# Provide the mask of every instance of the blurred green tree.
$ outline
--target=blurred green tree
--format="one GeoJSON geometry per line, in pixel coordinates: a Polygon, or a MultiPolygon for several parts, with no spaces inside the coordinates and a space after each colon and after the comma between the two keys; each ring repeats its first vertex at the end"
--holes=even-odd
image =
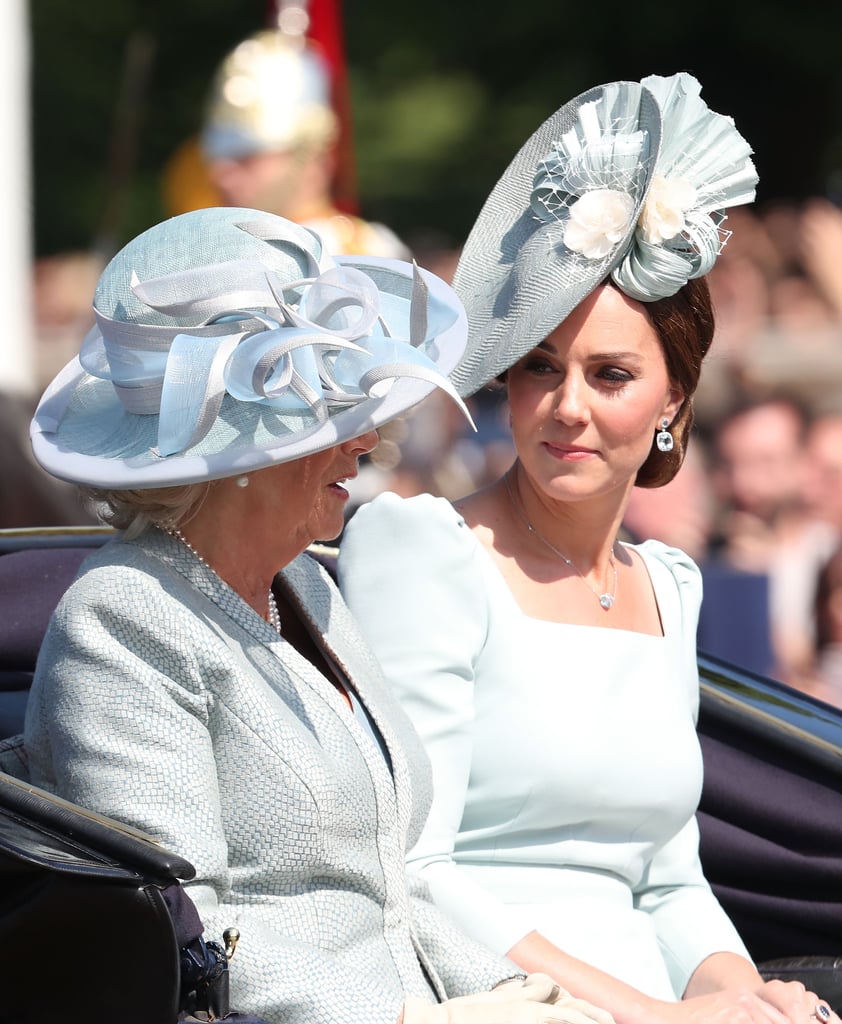
{"type": "MultiPolygon", "coordinates": [[[[614,0],[573,5],[486,0],[481,4],[444,0],[402,4],[380,0],[344,0],[361,212],[386,222],[408,240],[432,235],[457,244],[469,228],[487,192],[527,135],[565,100],[599,82],[686,70],[700,77],[708,104],[732,115],[754,147],[761,180],[759,199],[794,198],[828,191],[842,167],[842,67],[825,0],[742,0],[712,0],[703,6],[651,0],[632,5],[614,0]]],[[[235,42],[266,23],[267,0],[177,0],[85,0],[30,0],[33,44],[33,111],[35,238],[39,254],[77,247],[118,245],[164,215],[160,185],[162,166],[177,146],[196,130],[205,91],[216,63],[235,42]]]]}

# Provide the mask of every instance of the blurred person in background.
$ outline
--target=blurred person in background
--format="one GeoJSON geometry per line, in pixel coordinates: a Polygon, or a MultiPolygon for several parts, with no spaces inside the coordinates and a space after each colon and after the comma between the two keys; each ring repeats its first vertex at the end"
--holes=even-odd
{"type": "Polygon", "coordinates": [[[842,531],[842,411],[817,416],[807,431],[805,442],[805,473],[804,492],[807,511],[811,519],[828,526],[837,533],[842,531]]]}
{"type": "Polygon", "coordinates": [[[40,257],[35,261],[33,269],[33,286],[36,350],[36,370],[38,387],[43,388],[78,351],[84,337],[94,322],[91,310],[96,283],[104,266],[102,258],[93,251],[72,250],[40,257]]]}
{"type": "Polygon", "coordinates": [[[811,424],[805,438],[803,499],[806,517],[798,548],[789,549],[793,570],[789,577],[798,584],[789,598],[793,625],[791,630],[800,642],[795,651],[787,681],[818,696],[823,696],[825,681],[822,672],[816,673],[817,660],[836,663],[836,651],[828,648],[839,641],[835,634],[835,606],[840,597],[834,595],[836,575],[835,565],[837,548],[842,542],[842,412],[819,415],[811,424]]]}
{"type": "Polygon", "coordinates": [[[803,455],[808,413],[790,396],[777,395],[764,398],[745,397],[720,423],[712,439],[712,479],[718,506],[718,520],[710,544],[710,553],[743,570],[764,572],[768,569],[777,548],[802,521],[801,498],[803,483],[803,455]]]}
{"type": "Polygon", "coordinates": [[[740,230],[729,241],[719,265],[711,273],[711,290],[718,321],[717,347],[701,381],[697,406],[698,422],[709,432],[716,430],[719,420],[747,395],[757,397],[783,389],[815,414],[835,410],[842,385],[842,212],[826,198],[815,196],[803,201],[772,201],[758,212],[740,210],[740,230]]]}
{"type": "Polygon", "coordinates": [[[842,545],[836,547],[819,569],[816,580],[813,609],[815,625],[815,641],[812,661],[801,675],[800,687],[825,702],[842,707],[842,545]]]}
{"type": "Polygon", "coordinates": [[[804,264],[816,283],[819,290],[834,312],[837,320],[842,321],[842,210],[834,203],[823,197],[816,197],[806,202],[801,223],[801,253],[804,264]]]}
{"type": "Polygon", "coordinates": [[[335,82],[323,48],[308,35],[310,20],[307,0],[278,3],[277,24],[242,40],[224,57],[213,78],[206,102],[198,141],[191,140],[175,153],[163,177],[168,206],[176,213],[200,206],[217,205],[254,208],[279,215],[316,230],[332,254],[352,253],[406,259],[408,249],[392,230],[340,208],[335,195],[340,160],[349,142],[337,107],[335,82]]]}
{"type": "Polygon", "coordinates": [[[815,575],[804,555],[807,519],[804,507],[805,441],[810,413],[791,395],[777,394],[761,397],[745,396],[720,423],[711,440],[711,476],[717,505],[716,520],[703,569],[708,597],[700,626],[707,649],[753,670],[788,680],[806,656],[805,623],[815,575]]]}
{"type": "Polygon", "coordinates": [[[755,339],[768,323],[769,311],[769,281],[772,267],[777,264],[777,254],[760,218],[753,208],[737,208],[729,214],[727,226],[730,233],[721,255],[708,275],[711,297],[716,316],[716,343],[706,360],[694,400],[696,424],[709,434],[743,394],[746,369],[746,354],[755,339]]]}
{"type": "Polygon", "coordinates": [[[33,458],[29,441],[29,423],[34,408],[28,400],[17,394],[6,393],[0,396],[0,529],[90,524],[95,521],[81,501],[75,488],[46,474],[33,458]]]}
{"type": "Polygon", "coordinates": [[[703,442],[695,435],[689,439],[683,464],[672,480],[659,488],[633,488],[623,522],[624,531],[631,542],[638,542],[647,538],[657,539],[670,546],[679,548],[699,563],[705,559],[709,547],[714,521],[714,501],[703,442]]]}

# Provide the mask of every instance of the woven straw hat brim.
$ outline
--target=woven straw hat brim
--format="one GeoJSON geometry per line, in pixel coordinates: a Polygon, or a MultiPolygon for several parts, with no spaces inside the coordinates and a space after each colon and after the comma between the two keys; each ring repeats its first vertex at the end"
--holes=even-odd
{"type": "Polygon", "coordinates": [[[604,259],[589,259],[563,246],[560,225],[540,221],[530,208],[534,177],[540,161],[550,152],[554,143],[575,124],[580,106],[600,99],[606,86],[596,87],[571,100],[545,121],[524,144],[490,193],[465,243],[453,278],[453,287],[467,310],[468,342],[465,354],[450,376],[455,388],[463,397],[470,396],[505,371],[550,334],[589,293],[609,275],[626,253],[648,191],[661,141],[661,113],[655,98],[637,82],[612,83],[633,95],[637,94],[639,106],[638,127],[649,134],[648,156],[642,164],[633,199],[634,211],[627,233],[604,259]]]}
{"type": "Polygon", "coordinates": [[[73,396],[66,415],[57,432],[43,433],[36,416],[31,429],[32,452],[45,470],[62,480],[94,487],[139,489],[187,484],[232,476],[311,455],[378,428],[413,408],[435,390],[435,385],[420,380],[398,380],[383,399],[371,399],[334,414],[322,425],[286,415],[282,417],[263,406],[246,405],[226,397],[213,428],[199,445],[183,454],[162,458],[152,453],[157,443],[157,417],[128,414],[115,395],[111,382],[88,376],[75,359],[65,370],[65,381],[43,396],[45,404],[54,398],[63,404],[69,391],[73,396]]]}

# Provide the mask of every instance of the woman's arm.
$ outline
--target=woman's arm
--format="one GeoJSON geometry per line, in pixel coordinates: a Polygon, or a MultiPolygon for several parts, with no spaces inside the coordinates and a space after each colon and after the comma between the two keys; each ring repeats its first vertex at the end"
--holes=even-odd
{"type": "Polygon", "coordinates": [[[525,933],[522,925],[511,923],[506,906],[462,871],[452,855],[465,808],[473,754],[475,716],[474,697],[474,663],[488,629],[484,600],[484,582],[477,566],[477,545],[464,521],[446,500],[425,495],[407,501],[386,493],[356,512],[344,533],[339,556],[339,580],[343,595],[380,663],[387,681],[419,733],[433,770],[433,798],[425,825],[408,857],[409,868],[423,877],[437,905],[472,937],[502,955],[525,933]]]}
{"type": "MultiPolygon", "coordinates": [[[[607,1010],[618,1024],[808,1024],[821,998],[797,982],[763,981],[750,960],[733,953],[715,953],[706,958],[693,973],[682,1001],[673,1003],[653,999],[599,970],[564,953],[535,931],[509,950],[509,956],[527,972],[545,972],[574,994],[607,1010]]],[[[839,1024],[839,1018],[831,1013],[831,1024],[839,1024]]]]}

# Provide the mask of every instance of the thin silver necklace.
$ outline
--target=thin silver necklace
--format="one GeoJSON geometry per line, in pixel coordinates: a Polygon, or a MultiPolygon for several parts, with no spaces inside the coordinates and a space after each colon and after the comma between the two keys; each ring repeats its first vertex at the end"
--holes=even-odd
{"type": "MultiPolygon", "coordinates": [[[[268,595],[268,621],[270,626],[281,636],[281,618],[274,594],[270,588],[268,595]]],[[[214,571],[207,561],[201,556],[178,528],[164,528],[166,532],[177,540],[186,547],[201,564],[214,571]]]]}
{"type": "Polygon", "coordinates": [[[532,534],[568,566],[573,569],[598,599],[600,605],[606,612],[612,608],[616,597],[618,575],[614,557],[613,544],[608,556],[613,575],[613,585],[612,590],[601,593],[594,587],[573,561],[558,549],[533,526],[526,514],[525,510],[515,496],[511,486],[509,471],[504,476],[507,493],[512,506],[524,523],[528,531],[532,534]]]}

